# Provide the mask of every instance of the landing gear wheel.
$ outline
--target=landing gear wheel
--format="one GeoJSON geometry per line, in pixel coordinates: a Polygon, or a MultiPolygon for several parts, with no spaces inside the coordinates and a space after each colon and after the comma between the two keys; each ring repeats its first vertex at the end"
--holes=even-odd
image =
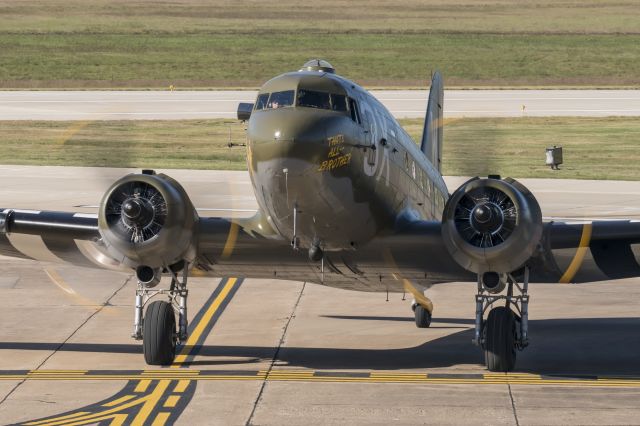
{"type": "Polygon", "coordinates": [[[176,324],[174,312],[171,304],[164,301],[154,301],[148,306],[143,324],[143,350],[146,363],[150,365],[170,365],[173,361],[175,357],[176,347],[176,324]]]}
{"type": "Polygon", "coordinates": [[[516,321],[514,313],[506,307],[496,307],[491,310],[483,327],[484,341],[485,362],[488,370],[495,372],[507,372],[514,370],[516,359],[516,348],[515,344],[516,330],[516,321]]]}
{"type": "Polygon", "coordinates": [[[415,321],[417,328],[427,328],[431,325],[432,316],[430,312],[421,305],[419,304],[414,308],[415,321]]]}

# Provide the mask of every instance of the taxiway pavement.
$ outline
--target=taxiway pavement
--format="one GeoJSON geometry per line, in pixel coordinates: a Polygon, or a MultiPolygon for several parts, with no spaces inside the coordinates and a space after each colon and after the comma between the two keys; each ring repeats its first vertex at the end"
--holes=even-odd
{"type": "MultiPolygon", "coordinates": [[[[146,119],[167,120],[180,119],[235,118],[238,102],[254,102],[257,92],[253,91],[0,91],[0,120],[101,120],[146,119]]],[[[444,114],[446,118],[460,117],[574,116],[640,116],[640,90],[445,90],[444,114]]],[[[372,90],[373,94],[398,118],[424,118],[428,92],[424,90],[372,90]]]]}
{"type": "MultiPolygon", "coordinates": [[[[83,423],[146,424],[341,424],[635,424],[640,418],[640,351],[638,305],[640,298],[640,279],[580,285],[532,285],[530,312],[531,346],[520,354],[515,374],[487,374],[480,350],[472,345],[475,283],[454,283],[435,286],[428,292],[435,305],[433,326],[427,330],[415,328],[409,302],[399,294],[370,294],[338,290],[298,282],[195,278],[190,281],[190,316],[194,327],[192,344],[173,368],[150,368],[144,364],[140,343],[131,340],[134,283],[128,275],[6,258],[0,259],[0,325],[0,424],[79,424],[83,423]]],[[[110,181],[123,174],[125,170],[52,167],[0,166],[0,207],[40,208],[92,212],[110,181]]],[[[540,179],[523,181],[539,199],[545,216],[578,218],[618,215],[622,206],[627,217],[640,218],[640,182],[561,181],[540,179]]],[[[222,209],[235,209],[233,214],[247,215],[256,206],[246,172],[169,170],[169,174],[182,182],[196,205],[209,215],[227,215],[222,209]]],[[[449,178],[452,188],[461,179],[449,178]]]]}

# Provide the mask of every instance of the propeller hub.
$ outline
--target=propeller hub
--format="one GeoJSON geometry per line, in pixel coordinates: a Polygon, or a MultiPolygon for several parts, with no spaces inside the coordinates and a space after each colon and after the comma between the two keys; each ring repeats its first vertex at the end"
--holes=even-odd
{"type": "Polygon", "coordinates": [[[133,220],[139,217],[142,212],[142,208],[140,202],[136,200],[130,199],[124,203],[122,208],[123,212],[128,219],[133,220]]]}
{"type": "Polygon", "coordinates": [[[145,200],[140,198],[127,198],[122,205],[122,212],[123,218],[128,224],[139,227],[148,225],[152,221],[154,214],[153,206],[145,200]]]}
{"type": "Polygon", "coordinates": [[[501,228],[504,221],[502,210],[496,204],[487,202],[476,206],[472,209],[470,220],[472,225],[475,230],[481,233],[495,233],[501,228]]]}

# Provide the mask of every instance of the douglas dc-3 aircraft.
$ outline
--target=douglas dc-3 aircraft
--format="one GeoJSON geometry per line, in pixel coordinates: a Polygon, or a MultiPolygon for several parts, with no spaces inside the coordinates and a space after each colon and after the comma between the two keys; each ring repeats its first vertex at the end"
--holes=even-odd
{"type": "Polygon", "coordinates": [[[122,177],[104,195],[97,215],[61,212],[0,209],[0,255],[46,260],[56,259],[86,267],[98,267],[135,272],[138,282],[135,298],[134,338],[142,339],[146,363],[154,365],[172,364],[177,346],[187,338],[187,279],[191,274],[305,281],[345,289],[376,292],[412,292],[416,326],[429,327],[434,306],[423,293],[431,285],[455,281],[477,281],[474,342],[484,350],[486,365],[490,371],[509,371],[515,368],[516,352],[528,346],[528,286],[530,282],[585,282],[640,276],[640,268],[631,244],[640,243],[640,223],[629,221],[600,221],[585,223],[544,222],[536,197],[515,179],[492,176],[471,179],[450,194],[441,175],[443,88],[440,73],[433,74],[421,143],[417,145],[390,114],[373,96],[356,84],[337,75],[327,61],[312,60],[296,72],[285,73],[264,83],[254,104],[239,104],[237,117],[248,122],[247,166],[260,210],[250,219],[201,218],[182,186],[168,176],[148,170],[122,177]],[[159,290],[161,278],[172,279],[169,289],[159,290]]]}

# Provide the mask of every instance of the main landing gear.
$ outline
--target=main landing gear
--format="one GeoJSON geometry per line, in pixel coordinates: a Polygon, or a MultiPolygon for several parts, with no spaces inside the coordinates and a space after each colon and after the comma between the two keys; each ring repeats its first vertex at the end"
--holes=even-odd
{"type": "Polygon", "coordinates": [[[186,342],[188,336],[187,307],[188,292],[187,288],[188,272],[188,264],[185,263],[182,269],[182,277],[178,277],[178,272],[168,269],[172,276],[171,284],[169,289],[158,289],[152,288],[158,282],[142,279],[137,271],[138,283],[136,291],[134,329],[132,337],[137,340],[143,340],[143,350],[146,363],[150,365],[170,365],[175,360],[177,344],[186,342]],[[153,297],[164,294],[168,297],[168,301],[162,301],[158,300],[148,303],[153,297]],[[143,319],[143,308],[148,304],[146,312],[143,319]],[[179,318],[176,325],[176,313],[179,318]]]}
{"type": "Polygon", "coordinates": [[[414,300],[411,305],[414,312],[415,321],[416,327],[421,328],[427,328],[430,326],[432,318],[432,313],[426,308],[422,305],[418,303],[414,300]]]}
{"type": "Polygon", "coordinates": [[[516,350],[523,350],[528,344],[528,309],[529,297],[528,293],[529,269],[525,266],[524,273],[524,279],[522,285],[518,284],[511,274],[504,276],[505,282],[501,287],[498,280],[495,285],[487,284],[486,274],[478,277],[478,292],[476,296],[476,314],[474,343],[483,349],[485,357],[485,363],[488,370],[496,372],[508,372],[514,369],[516,361],[516,350]],[[493,307],[489,312],[487,319],[483,320],[484,313],[500,301],[504,301],[506,305],[493,307]],[[507,289],[506,295],[498,295],[506,285],[507,289]],[[518,294],[514,295],[515,290],[518,294]]]}

